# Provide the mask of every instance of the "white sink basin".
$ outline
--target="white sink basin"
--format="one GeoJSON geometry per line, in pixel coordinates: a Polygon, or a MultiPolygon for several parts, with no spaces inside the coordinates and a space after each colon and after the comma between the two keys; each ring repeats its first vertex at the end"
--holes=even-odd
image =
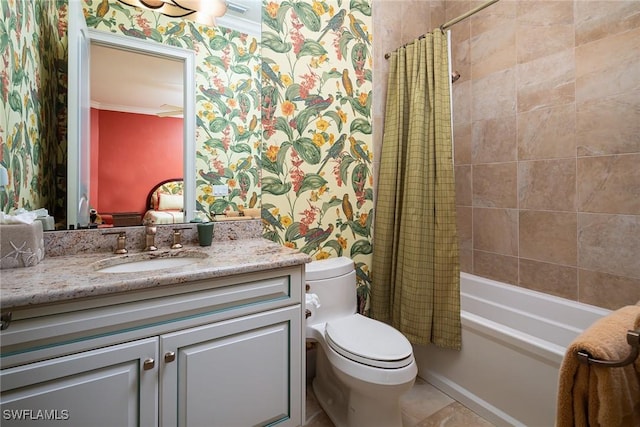
{"type": "Polygon", "coordinates": [[[161,269],[176,268],[181,267],[195,263],[209,256],[203,252],[189,251],[180,253],[155,253],[151,254],[147,253],[141,254],[129,255],[102,260],[94,264],[95,271],[102,273],[130,273],[152,271],[161,269]]]}

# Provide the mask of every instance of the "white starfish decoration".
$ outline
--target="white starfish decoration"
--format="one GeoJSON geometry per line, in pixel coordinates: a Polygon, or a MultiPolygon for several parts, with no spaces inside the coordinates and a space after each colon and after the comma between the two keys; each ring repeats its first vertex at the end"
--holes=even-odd
{"type": "Polygon", "coordinates": [[[27,243],[23,241],[21,246],[17,247],[15,243],[10,241],[10,245],[12,246],[13,250],[4,256],[3,258],[8,258],[13,257],[14,260],[18,260],[19,257],[22,257],[23,265],[27,266],[32,264],[36,255],[31,248],[27,248],[27,250],[23,250],[27,243]]]}

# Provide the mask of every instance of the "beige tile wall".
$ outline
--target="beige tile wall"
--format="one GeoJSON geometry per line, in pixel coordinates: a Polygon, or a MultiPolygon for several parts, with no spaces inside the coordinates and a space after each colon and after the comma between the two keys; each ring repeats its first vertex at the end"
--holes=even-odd
{"type": "MultiPolygon", "coordinates": [[[[454,124],[458,217],[462,270],[539,291],[612,309],[640,301],[640,1],[555,1],[503,0],[453,28],[453,68],[461,72],[463,77],[454,85],[454,124]]],[[[444,5],[447,20],[481,2],[448,0],[444,5]]]]}
{"type": "MultiPolygon", "coordinates": [[[[462,75],[453,88],[456,183],[461,264],[464,271],[555,295],[612,309],[640,301],[640,1],[561,0],[557,1],[503,0],[452,28],[453,68],[462,75]]],[[[373,0],[374,46],[374,169],[377,173],[382,136],[388,66],[383,54],[477,5],[483,1],[391,1],[373,0]]]]}

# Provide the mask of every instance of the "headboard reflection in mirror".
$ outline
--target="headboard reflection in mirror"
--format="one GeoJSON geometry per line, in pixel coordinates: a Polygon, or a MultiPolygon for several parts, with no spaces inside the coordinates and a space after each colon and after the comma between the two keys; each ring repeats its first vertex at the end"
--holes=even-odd
{"type": "Polygon", "coordinates": [[[170,179],[161,181],[151,188],[146,199],[145,213],[142,219],[143,223],[162,224],[172,224],[184,222],[183,195],[183,179],[170,179]]]}

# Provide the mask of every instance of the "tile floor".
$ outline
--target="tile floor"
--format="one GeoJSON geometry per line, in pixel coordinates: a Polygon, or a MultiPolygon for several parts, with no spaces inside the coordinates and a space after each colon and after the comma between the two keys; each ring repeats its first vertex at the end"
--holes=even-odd
{"type": "MultiPolygon", "coordinates": [[[[403,427],[494,427],[491,423],[483,419],[470,410],[418,377],[413,388],[402,399],[403,427]]],[[[307,422],[304,427],[334,427],[334,425],[319,405],[313,393],[312,386],[307,385],[306,412],[307,422]]]]}

